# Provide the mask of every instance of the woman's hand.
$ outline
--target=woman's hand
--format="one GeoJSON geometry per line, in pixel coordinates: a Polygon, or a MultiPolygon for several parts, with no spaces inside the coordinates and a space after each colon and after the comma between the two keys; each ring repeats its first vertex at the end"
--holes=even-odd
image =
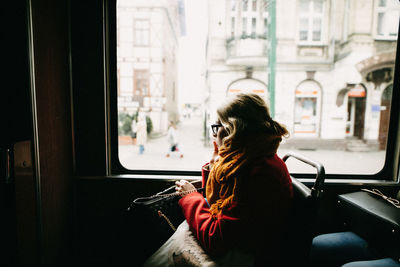
{"type": "Polygon", "coordinates": [[[210,171],[214,164],[214,163],[218,161],[219,157],[218,153],[219,151],[218,146],[215,140],[214,142],[213,142],[214,148],[214,150],[211,158],[209,162],[209,169],[210,171]]]}
{"type": "Polygon", "coordinates": [[[176,181],[176,189],[175,187],[176,192],[179,192],[183,196],[187,194],[191,191],[196,190],[196,189],[193,184],[192,184],[185,180],[179,180],[181,181],[176,181]]]}

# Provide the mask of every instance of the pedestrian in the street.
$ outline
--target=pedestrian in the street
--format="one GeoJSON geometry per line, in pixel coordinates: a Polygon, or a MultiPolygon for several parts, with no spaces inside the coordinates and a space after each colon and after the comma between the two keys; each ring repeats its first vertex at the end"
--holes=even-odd
{"type": "MultiPolygon", "coordinates": [[[[176,191],[180,193],[182,197],[179,202],[186,220],[181,224],[171,238],[146,262],[144,266],[163,266],[167,263],[176,261],[172,255],[182,255],[187,251],[191,254],[203,256],[201,264],[205,265],[232,266],[262,266],[280,261],[287,253],[283,237],[287,227],[293,195],[293,190],[290,176],[285,164],[276,153],[283,136],[289,135],[287,129],[282,125],[271,118],[267,105],[260,96],[253,94],[239,94],[217,110],[218,120],[211,126],[214,139],[214,149],[210,162],[203,166],[202,175],[202,184],[205,188],[205,196],[195,190],[194,186],[186,180],[176,181],[176,191]],[[213,263],[204,262],[204,255],[210,255],[209,260],[213,263]],[[190,236],[196,242],[188,242],[190,236]]],[[[189,256],[183,260],[190,260],[189,256]]]]}
{"type": "Polygon", "coordinates": [[[170,121],[168,130],[167,137],[169,145],[169,150],[167,154],[166,153],[166,157],[170,157],[171,153],[175,152],[180,154],[180,158],[183,158],[183,154],[181,149],[179,146],[178,138],[177,133],[176,124],[174,121],[170,121]]]}
{"type": "Polygon", "coordinates": [[[131,128],[131,133],[132,143],[135,144],[136,144],[137,127],[137,123],[136,118],[134,118],[132,119],[131,128]]]}
{"type": "Polygon", "coordinates": [[[143,154],[145,149],[145,144],[147,140],[147,126],[145,116],[144,114],[139,114],[139,119],[136,126],[136,140],[137,144],[139,147],[139,154],[143,154]]]}

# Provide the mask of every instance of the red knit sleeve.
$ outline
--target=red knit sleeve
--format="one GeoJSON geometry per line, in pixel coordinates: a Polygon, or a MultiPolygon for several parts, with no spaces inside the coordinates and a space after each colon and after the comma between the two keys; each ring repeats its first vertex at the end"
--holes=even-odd
{"type": "Polygon", "coordinates": [[[185,217],[190,227],[190,228],[205,251],[211,255],[219,255],[230,249],[237,242],[235,242],[238,238],[238,233],[240,233],[241,222],[239,218],[233,215],[235,206],[234,205],[216,218],[212,218],[207,204],[203,196],[199,193],[195,192],[187,195],[180,199],[179,203],[182,208],[185,217]]]}

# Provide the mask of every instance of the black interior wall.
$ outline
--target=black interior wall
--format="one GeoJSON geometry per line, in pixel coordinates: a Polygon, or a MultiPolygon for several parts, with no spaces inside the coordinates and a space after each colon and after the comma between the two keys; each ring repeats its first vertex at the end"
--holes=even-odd
{"type": "Polygon", "coordinates": [[[27,44],[27,38],[26,1],[9,1],[2,4],[2,9],[13,15],[7,17],[7,23],[2,28],[4,31],[2,35],[2,48],[5,52],[2,58],[2,87],[0,91],[0,120],[1,124],[0,139],[0,210],[2,219],[0,224],[1,228],[0,232],[2,248],[0,263],[3,266],[13,266],[15,262],[16,252],[16,224],[15,201],[15,184],[12,176],[13,170],[12,160],[9,170],[11,177],[6,179],[7,161],[7,152],[12,159],[13,153],[12,148],[15,143],[19,141],[32,139],[32,127],[29,85],[28,51],[27,44]],[[6,27],[6,25],[12,25],[12,27],[6,27]]]}
{"type": "Polygon", "coordinates": [[[105,116],[105,103],[104,96],[105,88],[104,83],[103,18],[103,1],[83,1],[71,0],[71,7],[70,15],[71,23],[71,51],[72,59],[71,63],[72,75],[72,92],[73,108],[74,136],[75,174],[80,175],[88,176],[95,175],[106,175],[105,116]]]}
{"type": "Polygon", "coordinates": [[[11,21],[7,22],[14,27],[4,27],[6,33],[4,36],[5,41],[1,43],[4,50],[8,54],[3,58],[2,79],[2,87],[0,101],[2,127],[0,142],[0,147],[8,146],[18,141],[30,139],[32,131],[31,109],[29,87],[29,75],[28,58],[26,4],[24,1],[12,1],[6,3],[8,11],[14,15],[9,17],[11,21]]]}

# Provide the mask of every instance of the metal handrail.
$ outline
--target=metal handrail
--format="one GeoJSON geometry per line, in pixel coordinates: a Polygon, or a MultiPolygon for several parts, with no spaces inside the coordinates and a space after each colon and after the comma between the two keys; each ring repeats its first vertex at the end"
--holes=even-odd
{"type": "Polygon", "coordinates": [[[325,170],[324,166],[320,163],[316,161],[312,160],[308,158],[303,155],[293,152],[289,152],[281,158],[285,163],[286,161],[289,157],[292,157],[303,162],[316,168],[317,172],[314,184],[312,188],[311,189],[311,193],[312,197],[319,198],[323,191],[323,189],[325,178],[325,170]]]}

